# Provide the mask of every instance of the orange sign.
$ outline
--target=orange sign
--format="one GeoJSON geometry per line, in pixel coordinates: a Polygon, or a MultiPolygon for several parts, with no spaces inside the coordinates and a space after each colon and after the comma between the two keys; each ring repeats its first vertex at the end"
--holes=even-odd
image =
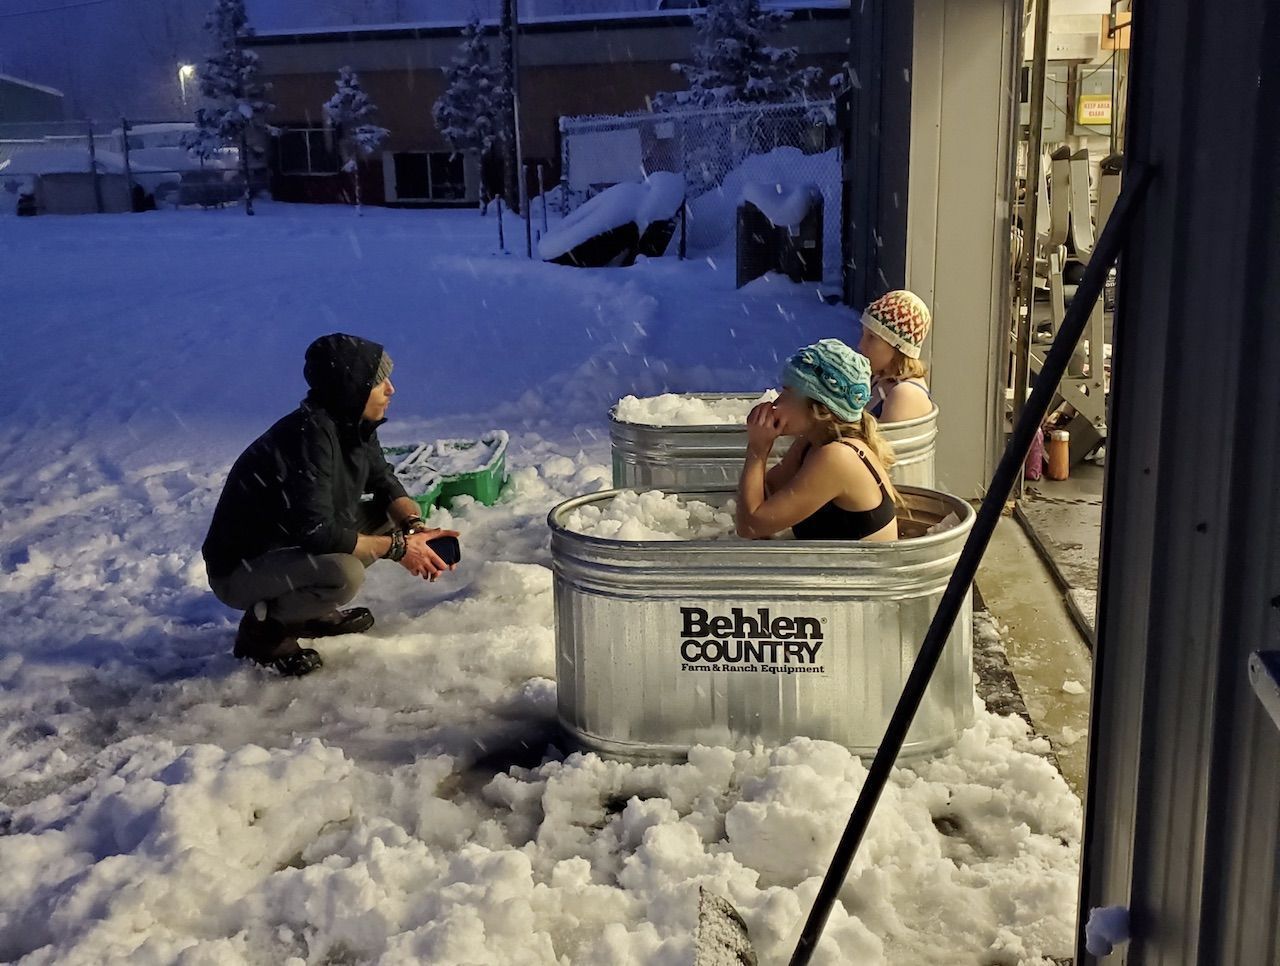
{"type": "Polygon", "coordinates": [[[1115,15],[1114,24],[1110,16],[1103,14],[1100,42],[1100,49],[1105,50],[1130,50],[1131,18],[1133,14],[1126,12],[1120,12],[1115,15]]]}

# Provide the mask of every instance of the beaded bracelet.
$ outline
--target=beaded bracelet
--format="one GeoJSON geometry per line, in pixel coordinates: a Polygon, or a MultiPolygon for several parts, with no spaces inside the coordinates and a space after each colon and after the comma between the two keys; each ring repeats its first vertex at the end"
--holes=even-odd
{"type": "Polygon", "coordinates": [[[404,534],[400,531],[394,531],[390,534],[391,540],[391,546],[383,558],[398,562],[403,559],[407,551],[407,542],[404,534]]]}

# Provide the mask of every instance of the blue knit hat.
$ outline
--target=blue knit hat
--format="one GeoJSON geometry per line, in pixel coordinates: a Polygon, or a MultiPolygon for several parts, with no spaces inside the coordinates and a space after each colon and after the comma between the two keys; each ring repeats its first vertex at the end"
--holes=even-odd
{"type": "Polygon", "coordinates": [[[864,409],[870,399],[871,367],[867,358],[837,339],[823,339],[817,343],[800,349],[785,363],[781,375],[782,384],[825,406],[842,421],[859,424],[864,409]]]}

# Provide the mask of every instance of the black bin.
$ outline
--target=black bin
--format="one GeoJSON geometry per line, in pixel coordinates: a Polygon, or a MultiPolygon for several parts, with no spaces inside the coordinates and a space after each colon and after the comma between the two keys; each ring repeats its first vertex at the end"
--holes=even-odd
{"type": "Polygon", "coordinates": [[[793,229],[785,227],[778,229],[781,236],[781,246],[779,270],[795,282],[821,282],[823,278],[823,197],[817,188],[811,186],[808,209],[800,225],[793,229]]]}
{"type": "Polygon", "coordinates": [[[821,282],[823,278],[823,197],[816,185],[807,187],[808,201],[803,219],[796,227],[776,226],[758,206],[748,200],[738,206],[736,225],[736,283],[739,288],[769,271],[781,272],[796,282],[808,281],[821,282]]]}
{"type": "Polygon", "coordinates": [[[749,202],[744,202],[738,207],[736,223],[736,287],[740,287],[776,268],[779,262],[781,239],[776,228],[756,206],[749,202]]]}

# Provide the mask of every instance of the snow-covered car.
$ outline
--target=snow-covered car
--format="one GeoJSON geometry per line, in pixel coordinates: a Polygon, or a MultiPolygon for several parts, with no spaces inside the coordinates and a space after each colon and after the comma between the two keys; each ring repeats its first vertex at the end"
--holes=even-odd
{"type": "MultiPolygon", "coordinates": [[[[209,159],[200,159],[182,146],[182,136],[195,129],[192,123],[139,125],[128,132],[128,172],[134,184],[153,197],[157,204],[195,204],[212,205],[236,200],[242,192],[239,170],[239,152],[233,148],[223,149],[209,159]]],[[[95,140],[91,165],[88,139],[82,136],[0,140],[0,190],[6,198],[34,194],[36,180],[47,175],[83,174],[95,170],[100,174],[123,175],[126,171],[125,136],[119,128],[109,136],[95,140]]]]}

